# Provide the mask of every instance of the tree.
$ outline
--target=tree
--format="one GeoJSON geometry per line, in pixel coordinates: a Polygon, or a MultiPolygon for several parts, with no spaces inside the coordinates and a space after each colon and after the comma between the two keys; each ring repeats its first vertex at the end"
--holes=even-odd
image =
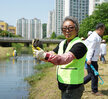
{"type": "Polygon", "coordinates": [[[64,35],[61,35],[57,36],[57,39],[65,39],[65,36],[64,35]]]}
{"type": "Polygon", "coordinates": [[[102,39],[106,40],[107,43],[108,41],[108,35],[106,35],[102,37],[104,38],[102,39]]]}
{"type": "Polygon", "coordinates": [[[2,31],[2,29],[0,29],[0,34],[2,31]]]}
{"type": "Polygon", "coordinates": [[[47,37],[46,36],[47,28],[47,24],[45,22],[43,25],[42,23],[43,33],[43,38],[47,37]]]}
{"type": "Polygon", "coordinates": [[[2,30],[0,28],[0,37],[22,37],[18,35],[16,35],[15,34],[8,32],[10,31],[2,30]]]}
{"type": "Polygon", "coordinates": [[[84,19],[80,25],[79,36],[81,37],[85,37],[86,39],[88,31],[94,31],[95,29],[96,24],[100,23],[100,22],[104,23],[106,27],[104,35],[108,35],[108,31],[107,33],[108,29],[108,3],[102,3],[102,4],[96,7],[96,9],[91,16],[89,16],[85,19],[84,19]]]}
{"type": "Polygon", "coordinates": [[[56,35],[54,31],[53,33],[52,33],[50,38],[53,39],[57,38],[56,37],[56,35]]]}
{"type": "Polygon", "coordinates": [[[8,31],[2,30],[1,35],[3,37],[8,37],[9,33],[8,31]]]}

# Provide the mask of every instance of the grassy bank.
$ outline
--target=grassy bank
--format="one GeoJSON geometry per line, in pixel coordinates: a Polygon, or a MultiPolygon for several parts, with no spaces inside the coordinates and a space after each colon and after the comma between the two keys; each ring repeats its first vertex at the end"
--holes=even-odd
{"type": "Polygon", "coordinates": [[[13,56],[13,50],[16,49],[17,51],[17,55],[24,54],[32,54],[32,50],[31,47],[20,47],[20,50],[15,48],[16,47],[0,47],[0,59],[3,59],[13,56]]]}
{"type": "MultiPolygon", "coordinates": [[[[15,49],[17,50],[17,55],[24,54],[32,54],[32,45],[28,46],[30,47],[25,47],[24,44],[20,43],[15,44],[17,43],[12,43],[12,47],[0,47],[0,59],[4,59],[9,57],[12,56],[14,48],[15,49]]],[[[57,47],[57,44],[50,44],[48,48],[46,44],[43,44],[45,52],[46,51],[47,51],[51,50],[55,48],[56,45],[57,47]]]]}
{"type": "Polygon", "coordinates": [[[0,59],[4,59],[9,57],[12,56],[13,51],[13,47],[0,47],[0,59]]]}
{"type": "Polygon", "coordinates": [[[55,74],[56,70],[56,66],[53,65],[49,63],[41,65],[37,65],[35,68],[35,69],[39,69],[41,71],[37,73],[32,76],[29,77],[24,80],[27,80],[29,82],[31,86],[30,91],[29,99],[59,99],[60,95],[60,92],[57,87],[57,83],[55,74]]]}
{"type": "Polygon", "coordinates": [[[37,72],[35,74],[29,77],[26,77],[25,80],[29,82],[28,83],[32,86],[34,86],[34,84],[40,80],[46,75],[45,71],[51,67],[55,66],[54,65],[48,62],[44,63],[46,64],[39,64],[34,67],[35,70],[36,68],[37,72]]]}
{"type": "MultiPolygon", "coordinates": [[[[34,77],[37,76],[38,79],[36,80],[30,80],[32,78],[28,78],[31,82],[32,81],[31,87],[30,90],[30,95],[29,99],[62,99],[60,98],[61,96],[60,91],[57,86],[56,75],[56,66],[55,66],[48,68],[46,66],[46,70],[44,67],[42,70],[42,74],[44,75],[39,76],[41,75],[37,75],[35,73],[34,77]]],[[[82,99],[108,99],[108,53],[107,53],[106,57],[105,55],[107,62],[106,64],[103,64],[103,63],[99,61],[99,73],[103,80],[104,80],[104,84],[102,85],[99,84],[99,91],[103,93],[105,95],[103,96],[95,96],[92,94],[91,93],[91,82],[89,82],[89,83],[85,85],[85,92],[83,94],[82,99]]],[[[85,77],[87,74],[85,69],[85,71],[85,77]]],[[[100,82],[100,79],[99,80],[100,82]]]]}
{"type": "Polygon", "coordinates": [[[12,45],[17,51],[18,55],[25,54],[32,54],[32,47],[30,43],[29,47],[25,46],[23,43],[19,43],[15,44],[17,43],[12,43],[12,45]]]}

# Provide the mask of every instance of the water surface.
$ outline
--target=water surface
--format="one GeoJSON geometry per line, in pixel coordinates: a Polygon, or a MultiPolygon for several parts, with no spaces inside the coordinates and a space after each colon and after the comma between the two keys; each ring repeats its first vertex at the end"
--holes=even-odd
{"type": "Polygon", "coordinates": [[[27,82],[23,80],[25,79],[24,78],[29,76],[33,74],[35,72],[33,68],[36,64],[35,59],[31,56],[33,55],[20,55],[22,56],[14,57],[16,58],[12,57],[9,59],[3,60],[1,61],[0,59],[0,99],[27,99],[28,97],[29,92],[28,90],[29,86],[27,82]]]}

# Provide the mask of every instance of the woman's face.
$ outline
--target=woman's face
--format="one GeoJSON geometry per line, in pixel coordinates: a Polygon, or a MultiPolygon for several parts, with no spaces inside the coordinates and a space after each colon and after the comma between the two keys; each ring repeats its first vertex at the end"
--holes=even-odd
{"type": "Polygon", "coordinates": [[[72,21],[68,20],[63,23],[62,31],[64,35],[67,40],[71,40],[77,35],[77,31],[75,29],[75,25],[72,21]]]}

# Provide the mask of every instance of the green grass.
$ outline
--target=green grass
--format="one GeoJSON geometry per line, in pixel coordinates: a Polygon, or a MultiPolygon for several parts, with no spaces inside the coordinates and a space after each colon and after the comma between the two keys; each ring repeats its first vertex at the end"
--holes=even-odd
{"type": "Polygon", "coordinates": [[[44,63],[46,64],[38,64],[33,68],[39,71],[37,72],[31,76],[25,78],[24,80],[28,82],[31,86],[35,85],[33,84],[40,80],[45,76],[44,69],[46,69],[50,67],[54,66],[54,65],[48,62],[44,63]]]}
{"type": "Polygon", "coordinates": [[[39,64],[34,67],[34,69],[41,70],[46,69],[44,68],[48,68],[54,66],[52,63],[47,62],[44,64],[39,64]]]}
{"type": "Polygon", "coordinates": [[[45,75],[46,74],[42,72],[39,72],[35,73],[35,74],[24,79],[24,80],[28,82],[31,86],[35,84],[35,82],[36,82],[42,79],[45,75]]]}
{"type": "Polygon", "coordinates": [[[13,52],[13,47],[0,47],[0,59],[5,59],[12,56],[13,52]]]}

